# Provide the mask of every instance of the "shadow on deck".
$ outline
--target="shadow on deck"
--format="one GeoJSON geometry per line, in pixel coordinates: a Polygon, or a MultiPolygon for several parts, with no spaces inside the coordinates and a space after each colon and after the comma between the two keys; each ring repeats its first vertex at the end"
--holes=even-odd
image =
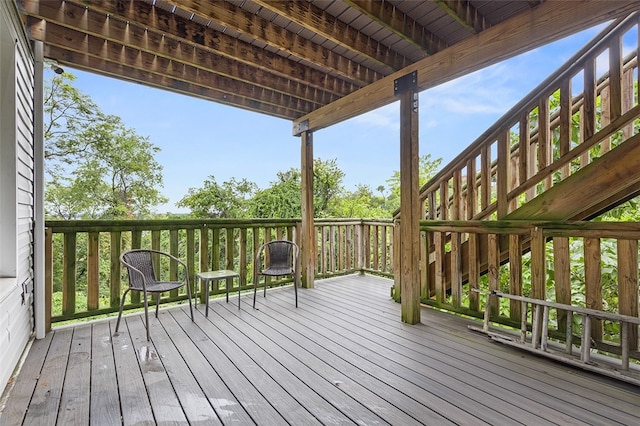
{"type": "Polygon", "coordinates": [[[400,306],[389,299],[390,280],[372,276],[355,275],[317,281],[315,289],[299,291],[300,307],[295,309],[291,287],[270,291],[266,300],[258,296],[259,310],[251,309],[251,294],[242,295],[242,309],[238,310],[237,299],[212,301],[208,319],[204,315],[204,306],[199,304],[194,324],[188,316],[188,306],[168,309],[151,319],[152,342],[147,342],[141,314],[126,317],[120,335],[112,338],[115,319],[56,330],[32,346],[0,416],[0,425],[37,424],[230,424],[439,424],[635,424],[640,407],[640,388],[563,365],[489,341],[486,337],[466,330],[471,321],[424,307],[421,324],[410,326],[400,322],[400,306]]]}

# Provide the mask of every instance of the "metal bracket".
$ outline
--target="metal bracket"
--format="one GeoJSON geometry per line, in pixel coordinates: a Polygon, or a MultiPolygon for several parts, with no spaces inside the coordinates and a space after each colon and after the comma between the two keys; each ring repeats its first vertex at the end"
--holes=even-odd
{"type": "Polygon", "coordinates": [[[302,121],[298,123],[295,123],[293,127],[293,136],[298,136],[302,133],[308,130],[309,130],[309,120],[308,119],[302,121]]]}
{"type": "Polygon", "coordinates": [[[397,96],[408,91],[413,90],[417,90],[418,86],[417,75],[417,70],[409,74],[407,74],[395,80],[394,81],[394,95],[397,96]]]}

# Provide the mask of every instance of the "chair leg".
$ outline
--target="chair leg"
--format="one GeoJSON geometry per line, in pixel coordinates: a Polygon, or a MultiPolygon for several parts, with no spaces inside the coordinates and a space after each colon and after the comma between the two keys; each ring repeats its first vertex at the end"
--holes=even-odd
{"type": "Polygon", "coordinates": [[[158,318],[159,308],[159,304],[161,296],[161,293],[157,293],[156,296],[156,307],[155,314],[156,318],[158,318]]]}
{"type": "Polygon", "coordinates": [[[257,279],[258,281],[257,275],[254,280],[254,287],[253,304],[253,309],[255,309],[256,302],[257,286],[257,279]]]}
{"type": "Polygon", "coordinates": [[[297,281],[295,277],[294,278],[293,283],[294,287],[295,299],[295,306],[297,309],[298,305],[298,296],[297,289],[298,285],[296,281],[297,281]]]}
{"type": "Polygon", "coordinates": [[[191,292],[190,286],[188,282],[187,283],[186,288],[187,286],[187,292],[190,308],[191,318],[193,323],[195,321],[194,316],[192,301],[191,292]]]}
{"type": "Polygon", "coordinates": [[[122,314],[123,310],[123,308],[126,296],[130,289],[129,287],[123,294],[120,305],[119,313],[115,329],[115,333],[117,333],[118,332],[122,314]]]}
{"type": "Polygon", "coordinates": [[[149,321],[148,310],[148,302],[146,288],[143,292],[144,297],[144,301],[145,321],[145,325],[147,333],[147,341],[150,341],[149,321]]]}

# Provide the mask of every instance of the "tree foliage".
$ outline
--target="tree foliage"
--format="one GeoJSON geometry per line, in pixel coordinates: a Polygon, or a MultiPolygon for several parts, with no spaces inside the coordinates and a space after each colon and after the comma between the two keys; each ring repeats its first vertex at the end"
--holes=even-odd
{"type": "MultiPolygon", "coordinates": [[[[419,158],[419,186],[421,187],[436,174],[442,162],[441,158],[432,161],[431,154],[425,154],[419,158]]],[[[392,212],[400,208],[400,171],[395,171],[392,176],[386,181],[389,186],[390,194],[388,198],[388,207],[392,212]]]]}
{"type": "Polygon", "coordinates": [[[190,209],[193,216],[200,218],[246,218],[250,216],[250,206],[249,202],[258,189],[256,184],[243,178],[239,181],[233,178],[219,185],[212,174],[204,183],[203,188],[189,188],[188,192],[177,204],[178,207],[185,207],[190,209]]]}
{"type": "Polygon", "coordinates": [[[53,77],[45,89],[45,165],[46,181],[45,204],[46,214],[50,217],[67,219],[76,218],[103,219],[148,217],[153,207],[166,201],[159,190],[163,185],[162,166],[154,159],[159,148],[124,124],[120,117],[104,114],[89,97],[81,93],[70,84],[76,77],[66,72],[53,77]]]}

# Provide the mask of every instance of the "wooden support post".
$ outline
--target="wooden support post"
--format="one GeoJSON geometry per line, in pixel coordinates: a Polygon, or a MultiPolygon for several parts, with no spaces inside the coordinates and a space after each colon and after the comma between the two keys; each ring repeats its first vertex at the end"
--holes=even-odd
{"type": "Polygon", "coordinates": [[[419,166],[418,133],[418,108],[417,73],[412,73],[398,79],[395,84],[396,94],[400,99],[400,191],[401,195],[400,248],[401,310],[402,321],[411,324],[420,323],[420,289],[419,268],[420,250],[419,246],[420,238],[419,226],[420,212],[418,170],[419,166]]]}
{"type": "Polygon", "coordinates": [[[521,331],[520,342],[524,344],[526,342],[527,330],[527,322],[528,306],[527,302],[523,300],[522,302],[521,300],[521,331]]]}
{"type": "Polygon", "coordinates": [[[301,163],[302,219],[301,246],[301,286],[307,288],[313,288],[316,256],[316,249],[314,219],[313,190],[313,143],[312,132],[303,132],[301,136],[301,163]]]}

